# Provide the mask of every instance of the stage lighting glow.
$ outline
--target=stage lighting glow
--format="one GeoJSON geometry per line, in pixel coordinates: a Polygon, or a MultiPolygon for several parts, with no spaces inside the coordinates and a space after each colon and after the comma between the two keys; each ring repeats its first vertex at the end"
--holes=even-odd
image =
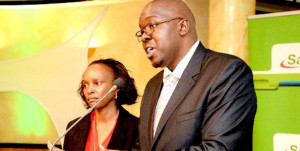
{"type": "Polygon", "coordinates": [[[0,143],[4,143],[8,142],[13,143],[34,143],[38,144],[41,143],[45,143],[48,139],[52,138],[56,138],[58,135],[50,118],[48,114],[42,105],[36,100],[30,96],[24,93],[18,92],[0,92],[0,111],[1,115],[7,115],[2,117],[0,120],[1,125],[0,128],[1,137],[0,138],[0,143]]]}

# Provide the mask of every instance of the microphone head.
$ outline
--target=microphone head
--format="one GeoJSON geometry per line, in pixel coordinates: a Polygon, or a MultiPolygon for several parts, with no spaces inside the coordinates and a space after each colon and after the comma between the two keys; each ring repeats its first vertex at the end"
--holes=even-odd
{"type": "Polygon", "coordinates": [[[120,89],[124,86],[124,82],[122,78],[118,78],[113,82],[113,86],[114,85],[118,88],[116,89],[120,89]]]}

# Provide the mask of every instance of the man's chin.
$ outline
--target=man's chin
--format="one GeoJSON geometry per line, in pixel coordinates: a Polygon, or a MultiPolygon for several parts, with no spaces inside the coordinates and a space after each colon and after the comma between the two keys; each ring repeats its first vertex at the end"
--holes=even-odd
{"type": "Polygon", "coordinates": [[[161,60],[160,62],[158,62],[153,61],[151,62],[153,67],[156,68],[163,67],[162,64],[161,60]]]}

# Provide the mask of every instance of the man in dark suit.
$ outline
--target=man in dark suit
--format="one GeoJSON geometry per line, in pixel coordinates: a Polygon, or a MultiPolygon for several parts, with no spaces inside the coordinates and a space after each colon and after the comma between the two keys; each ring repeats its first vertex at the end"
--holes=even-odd
{"type": "Polygon", "coordinates": [[[237,57],[231,55],[219,53],[205,48],[198,40],[195,27],[195,20],[191,11],[185,3],[180,0],[156,0],[149,3],[143,10],[139,19],[139,25],[141,30],[136,33],[139,41],[141,42],[149,60],[155,68],[160,67],[164,68],[164,70],[155,75],[148,83],[145,89],[141,105],[139,132],[139,149],[143,151],[181,150],[216,151],[248,151],[252,150],[252,140],[253,124],[257,106],[256,101],[256,95],[254,89],[252,71],[244,61],[237,57]],[[169,83],[169,77],[172,77],[173,82],[169,83]]]}

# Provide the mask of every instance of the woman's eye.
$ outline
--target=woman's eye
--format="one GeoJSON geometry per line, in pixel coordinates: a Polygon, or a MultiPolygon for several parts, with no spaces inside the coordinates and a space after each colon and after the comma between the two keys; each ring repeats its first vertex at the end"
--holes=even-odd
{"type": "Polygon", "coordinates": [[[101,82],[97,82],[96,85],[101,85],[102,83],[101,82]]]}
{"type": "Polygon", "coordinates": [[[83,87],[86,88],[88,87],[88,84],[83,84],[83,87]]]}

